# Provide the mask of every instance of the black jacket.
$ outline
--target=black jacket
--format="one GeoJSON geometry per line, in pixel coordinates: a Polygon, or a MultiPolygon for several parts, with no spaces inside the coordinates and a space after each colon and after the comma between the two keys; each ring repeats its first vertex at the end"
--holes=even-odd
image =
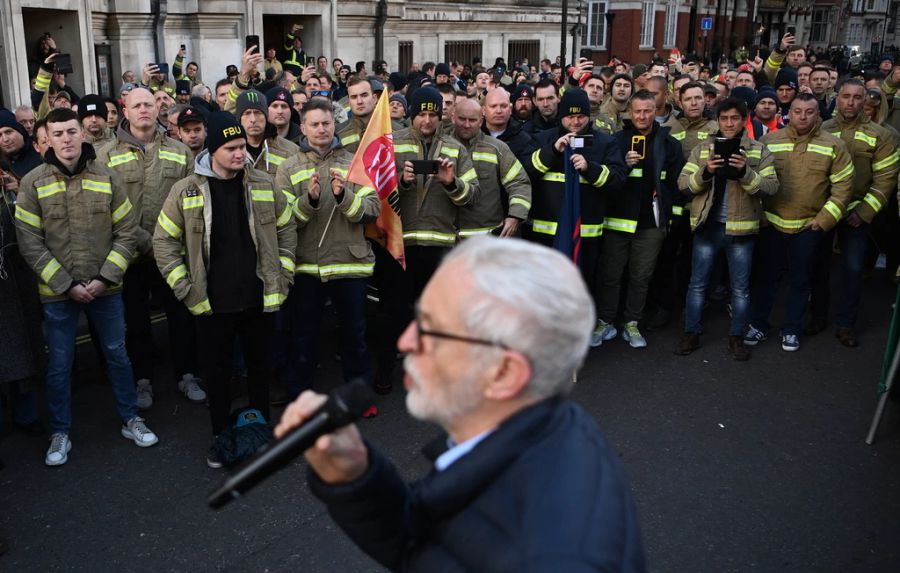
{"type": "MultiPolygon", "coordinates": [[[[580,176],[582,239],[599,239],[609,197],[621,191],[627,174],[627,169],[612,136],[606,135],[589,125],[585,132],[593,134],[592,145],[576,151],[588,160],[588,170],[580,176]]],[[[563,127],[543,131],[534,137],[538,148],[527,161],[522,162],[532,181],[532,206],[529,216],[534,232],[543,236],[545,244],[552,244],[565,198],[564,166],[564,154],[555,150],[554,143],[567,132],[563,127]]]]}
{"type": "MultiPolygon", "coordinates": [[[[657,191],[660,209],[660,228],[667,229],[675,206],[676,216],[680,214],[686,198],[678,192],[677,180],[685,163],[680,143],[671,136],[669,127],[653,123],[655,132],[651,154],[653,165],[643,165],[639,163],[628,169],[628,179],[636,176],[643,170],[652,168],[654,180],[657,184],[657,191]]],[[[626,185],[626,191],[611,197],[607,206],[607,220],[604,226],[605,231],[615,230],[622,231],[630,227],[629,223],[637,223],[640,212],[640,197],[635,186],[626,185]]],[[[624,162],[624,156],[631,148],[632,136],[639,134],[631,122],[626,119],[625,128],[614,136],[620,154],[624,162]]]]}
{"type": "Polygon", "coordinates": [[[535,110],[531,120],[523,124],[522,129],[528,133],[535,137],[541,132],[547,130],[555,128],[559,125],[559,119],[555,116],[549,120],[545,120],[538,110],[535,110]]]}
{"type": "Polygon", "coordinates": [[[578,573],[592,571],[640,572],[646,570],[633,500],[620,463],[590,416],[574,403],[564,399],[548,399],[515,414],[468,453],[442,472],[433,471],[422,480],[408,487],[391,463],[370,447],[370,468],[364,476],[349,485],[327,486],[310,471],[309,481],[312,492],[327,504],[329,513],[354,542],[374,559],[394,571],[507,573],[516,571],[578,573]]]}
{"type": "MultiPolygon", "coordinates": [[[[511,119],[508,123],[506,130],[495,137],[508,145],[513,153],[520,162],[524,164],[526,161],[530,161],[530,156],[537,146],[531,135],[523,130],[521,125],[511,119]]],[[[483,124],[482,131],[490,136],[490,133],[483,124]]]]}

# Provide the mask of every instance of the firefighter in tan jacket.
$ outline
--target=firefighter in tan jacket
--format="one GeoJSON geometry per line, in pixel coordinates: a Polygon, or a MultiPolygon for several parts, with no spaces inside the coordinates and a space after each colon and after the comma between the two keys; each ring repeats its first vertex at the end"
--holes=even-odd
{"type": "Polygon", "coordinates": [[[817,99],[811,94],[799,94],[792,103],[789,111],[790,123],[786,128],[767,134],[762,140],[774,157],[774,163],[780,185],[778,193],[764,201],[764,217],[768,225],[763,228],[757,244],[759,263],[752,288],[753,296],[750,325],[744,339],[745,344],[753,346],[766,339],[769,328],[769,317],[786,258],[788,270],[788,291],[786,299],[785,319],[782,330],[782,349],[789,352],[799,350],[799,337],[810,291],[810,284],[816,252],[826,232],[834,228],[844,216],[851,199],[854,170],[852,158],[844,142],[821,130],[817,99]]]}
{"type": "Polygon", "coordinates": [[[44,325],[49,354],[47,370],[47,394],[51,433],[51,444],[45,459],[47,466],[65,465],[72,443],[68,438],[71,425],[70,377],[79,315],[83,311],[92,322],[105,355],[108,374],[122,422],[121,434],[142,448],[154,445],[158,440],[139,417],[132,367],[124,347],[125,327],[120,285],[126,270],[136,251],[137,226],[133,207],[118,177],[95,159],[93,147],[86,142],[77,115],[69,109],[56,109],[47,115],[47,133],[52,147],[45,154],[46,163],[29,172],[20,183],[15,215],[20,253],[39,277],[39,290],[43,304],[44,325]]]}
{"type": "Polygon", "coordinates": [[[192,403],[205,403],[206,395],[194,375],[198,372],[195,354],[195,339],[190,315],[174,297],[157,270],[152,253],[152,236],[160,210],[174,184],[191,173],[193,164],[191,150],[179,141],[169,138],[158,130],[158,110],[153,96],[146,88],[136,88],[127,96],[123,110],[124,118],[118,127],[115,140],[97,150],[98,159],[121,178],[132,203],[139,223],[138,236],[138,257],[131,265],[124,279],[123,294],[128,329],[126,343],[135,370],[139,406],[143,411],[151,408],[153,401],[152,383],[156,369],[153,353],[146,350],[153,347],[150,311],[150,297],[162,302],[167,318],[170,356],[178,388],[192,403]]]}
{"type": "MultiPolygon", "coordinates": [[[[271,176],[248,165],[244,132],[237,120],[228,112],[213,112],[208,119],[207,149],[195,159],[194,174],[175,184],[160,213],[153,241],[156,264],[176,297],[195,315],[200,363],[207,379],[213,435],[217,435],[230,425],[231,397],[229,388],[231,358],[236,338],[240,338],[244,357],[247,363],[250,406],[268,420],[269,398],[268,390],[272,348],[273,316],[285,299],[293,279],[296,232],[289,198],[276,188],[271,176]]],[[[209,467],[222,467],[218,450],[213,446],[206,457],[209,467]]]]}
{"type": "Polygon", "coordinates": [[[295,282],[285,309],[286,318],[294,327],[287,380],[289,393],[294,396],[311,387],[317,366],[321,323],[326,301],[330,299],[337,314],[341,337],[340,355],[344,379],[362,378],[372,383],[371,363],[366,341],[366,297],[368,277],[373,275],[375,256],[364,235],[364,225],[374,221],[380,212],[380,199],[373,188],[357,186],[345,180],[352,155],[342,148],[336,136],[332,106],[325,100],[314,98],[307,103],[302,113],[301,128],[303,135],[300,152],[280,167],[276,179],[278,189],[295,197],[294,212],[298,229],[295,282]]]}
{"type": "MultiPolygon", "coordinates": [[[[861,295],[863,275],[870,252],[871,219],[886,205],[897,186],[898,160],[897,150],[889,131],[869,119],[864,110],[864,104],[867,96],[865,85],[859,80],[849,79],[844,81],[837,96],[835,117],[822,124],[822,130],[843,140],[852,155],[854,170],[852,182],[852,198],[848,208],[848,215],[835,229],[839,242],[842,264],[842,287],[838,301],[835,319],[837,328],[836,336],[844,346],[855,347],[858,343],[855,327],[861,295]]],[[[812,334],[823,330],[827,323],[830,293],[830,262],[833,241],[830,234],[821,246],[813,283],[810,309],[811,319],[806,332],[812,334]]]]}
{"type": "Polygon", "coordinates": [[[676,350],[677,355],[687,355],[699,348],[702,310],[706,302],[706,292],[718,254],[724,250],[728,263],[731,292],[732,318],[727,347],[734,360],[749,360],[749,353],[743,345],[743,336],[747,329],[750,301],[750,279],[755,239],[759,231],[763,197],[774,195],[779,187],[772,154],[762,144],[749,138],[744,128],[749,112],[745,103],[737,98],[727,98],[716,107],[718,129],[714,136],[694,148],[679,177],[679,189],[693,197],[690,212],[691,229],[694,233],[692,252],[692,273],[686,297],[684,334],[676,350]],[[739,142],[740,152],[726,156],[715,154],[716,141],[721,139],[739,142]]]}
{"type": "Polygon", "coordinates": [[[531,205],[531,183],[521,164],[506,144],[482,132],[481,127],[483,120],[482,109],[474,99],[463,99],[455,106],[453,119],[455,136],[468,150],[478,175],[479,195],[475,201],[459,210],[459,237],[464,238],[480,234],[495,233],[503,237],[516,236],[521,223],[527,220],[531,205]]]}

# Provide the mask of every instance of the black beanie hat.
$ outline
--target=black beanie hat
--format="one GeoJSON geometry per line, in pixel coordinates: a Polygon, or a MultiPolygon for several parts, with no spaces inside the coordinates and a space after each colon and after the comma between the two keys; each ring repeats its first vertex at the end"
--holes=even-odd
{"type": "Polygon", "coordinates": [[[190,80],[176,80],[176,95],[191,95],[191,84],[190,80]]]}
{"type": "Polygon", "coordinates": [[[438,75],[444,75],[451,76],[451,71],[449,65],[446,63],[438,63],[435,69],[435,77],[438,75]]]}
{"type": "Polygon", "coordinates": [[[757,102],[757,95],[756,91],[749,87],[745,86],[738,86],[733,88],[730,95],[735,98],[743,100],[747,106],[749,110],[753,110],[757,102]]]}
{"type": "Polygon", "coordinates": [[[103,118],[105,120],[108,115],[105,101],[101,96],[94,94],[87,94],[80,99],[78,103],[78,113],[79,121],[83,121],[85,117],[92,115],[96,115],[103,118]]]}
{"type": "Polygon", "coordinates": [[[221,146],[230,141],[241,138],[246,140],[246,135],[240,123],[236,117],[227,112],[213,112],[208,115],[207,125],[208,129],[206,141],[206,146],[212,156],[221,146]]]}
{"type": "Polygon", "coordinates": [[[392,72],[389,77],[389,81],[393,87],[394,91],[401,91],[407,85],[407,81],[405,77],[401,73],[397,72],[392,72]]]}
{"type": "Polygon", "coordinates": [[[267,91],[265,95],[265,98],[269,105],[276,101],[281,101],[287,104],[289,107],[292,106],[293,100],[289,91],[282,87],[276,86],[267,91]]]}
{"type": "Polygon", "coordinates": [[[787,86],[794,90],[798,90],[798,78],[797,73],[793,70],[785,67],[780,69],[777,74],[774,86],[776,90],[780,87],[787,86]]]}
{"type": "Polygon", "coordinates": [[[0,109],[0,128],[11,128],[19,132],[26,141],[29,139],[25,129],[16,119],[14,113],[4,108],[0,109]]]}
{"type": "Polygon", "coordinates": [[[589,99],[586,92],[579,88],[569,88],[564,93],[558,107],[558,117],[561,118],[573,115],[585,115],[590,116],[591,112],[589,99]]]}
{"type": "Polygon", "coordinates": [[[415,90],[409,100],[409,115],[410,119],[414,118],[417,114],[426,111],[436,112],[439,117],[442,115],[443,99],[441,94],[435,88],[428,86],[424,86],[415,90]]]}
{"type": "Polygon", "coordinates": [[[250,109],[254,109],[259,111],[263,114],[267,116],[268,110],[267,98],[261,93],[253,89],[241,93],[237,98],[235,105],[235,117],[240,119],[244,112],[250,109]]]}

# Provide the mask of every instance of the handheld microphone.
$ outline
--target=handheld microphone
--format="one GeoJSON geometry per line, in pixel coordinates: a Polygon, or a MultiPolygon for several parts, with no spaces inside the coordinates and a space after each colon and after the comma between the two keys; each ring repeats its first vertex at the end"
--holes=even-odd
{"type": "Polygon", "coordinates": [[[318,438],[358,419],[373,402],[374,397],[367,383],[361,379],[355,379],[350,382],[335,389],[329,396],[327,400],[310,418],[281,438],[266,445],[255,455],[244,463],[216,490],[209,495],[208,503],[211,508],[218,509],[245,493],[274,473],[281,469],[303,452],[314,445],[318,438]]]}

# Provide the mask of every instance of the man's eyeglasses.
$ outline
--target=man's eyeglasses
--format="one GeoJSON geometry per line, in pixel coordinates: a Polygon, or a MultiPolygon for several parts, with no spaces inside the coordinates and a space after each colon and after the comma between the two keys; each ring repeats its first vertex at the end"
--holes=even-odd
{"type": "Polygon", "coordinates": [[[414,321],[416,332],[416,342],[417,352],[421,353],[423,350],[423,337],[428,336],[472,344],[496,347],[506,350],[511,350],[505,344],[488,340],[449,333],[433,330],[429,330],[423,327],[421,320],[419,305],[417,303],[414,313],[414,321]]]}

